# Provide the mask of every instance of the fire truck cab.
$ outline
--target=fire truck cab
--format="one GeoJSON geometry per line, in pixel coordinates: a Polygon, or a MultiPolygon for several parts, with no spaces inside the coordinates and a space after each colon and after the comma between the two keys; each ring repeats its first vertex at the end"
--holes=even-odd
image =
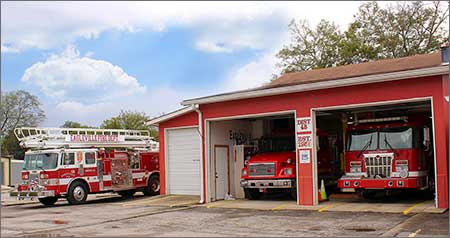
{"type": "Polygon", "coordinates": [[[430,149],[430,133],[431,123],[429,118],[425,117],[404,116],[400,117],[368,119],[356,121],[347,127],[346,134],[347,139],[345,157],[345,175],[338,180],[338,187],[344,192],[360,192],[364,197],[368,198],[373,197],[376,191],[383,190],[388,191],[394,189],[429,189],[434,191],[432,157],[432,149],[430,149]]]}
{"type": "Polygon", "coordinates": [[[147,195],[154,195],[159,193],[159,170],[158,143],[151,140],[148,131],[88,129],[70,128],[17,128],[15,132],[21,146],[30,150],[25,153],[25,159],[22,173],[22,181],[10,195],[15,196],[19,199],[37,199],[44,205],[53,205],[60,197],[65,197],[70,204],[79,204],[85,202],[88,194],[93,193],[116,192],[123,196],[131,196],[138,190],[142,191],[147,195]]]}

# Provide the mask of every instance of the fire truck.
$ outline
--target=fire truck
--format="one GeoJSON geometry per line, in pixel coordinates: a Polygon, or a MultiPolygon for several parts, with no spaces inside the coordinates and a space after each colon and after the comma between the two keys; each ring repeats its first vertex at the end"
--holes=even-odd
{"type": "Polygon", "coordinates": [[[346,130],[347,139],[345,157],[345,175],[338,180],[338,187],[344,192],[357,192],[366,198],[370,198],[374,197],[377,191],[383,191],[388,193],[396,189],[429,189],[434,192],[433,166],[432,151],[430,147],[430,131],[431,123],[429,118],[414,116],[401,116],[399,117],[379,118],[356,120],[349,125],[346,130]]]}
{"type": "MultiPolygon", "coordinates": [[[[282,138],[273,138],[263,139],[258,141],[258,151],[247,160],[245,161],[245,165],[241,173],[241,185],[244,189],[245,198],[252,200],[256,200],[260,198],[263,193],[289,193],[292,199],[296,199],[297,195],[296,184],[296,158],[294,137],[291,136],[282,138]]],[[[327,181],[336,181],[338,177],[332,174],[333,161],[331,157],[330,151],[333,146],[329,144],[329,137],[327,133],[317,131],[317,138],[319,142],[318,152],[319,162],[322,168],[319,172],[319,178],[327,178],[327,181]]]]}
{"type": "Polygon", "coordinates": [[[154,195],[159,194],[159,162],[158,143],[152,140],[148,131],[140,130],[95,129],[73,128],[25,128],[15,128],[14,132],[22,148],[27,148],[23,169],[21,173],[22,179],[16,190],[11,192],[10,196],[15,196],[19,199],[37,199],[46,206],[51,206],[60,198],[66,198],[70,204],[81,204],[86,202],[88,194],[111,192],[116,192],[122,196],[131,196],[137,191],[142,191],[146,195],[154,195]]]}

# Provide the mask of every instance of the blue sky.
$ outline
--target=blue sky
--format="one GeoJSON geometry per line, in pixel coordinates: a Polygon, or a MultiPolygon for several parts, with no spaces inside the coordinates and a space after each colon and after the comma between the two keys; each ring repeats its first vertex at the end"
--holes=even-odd
{"type": "Polygon", "coordinates": [[[142,111],[153,117],[179,108],[181,100],[222,92],[256,87],[268,82],[272,74],[277,72],[275,53],[289,41],[288,24],[291,19],[306,19],[313,26],[322,18],[332,21],[345,28],[362,2],[127,2],[2,2],[1,63],[2,91],[24,89],[37,96],[43,105],[47,118],[41,125],[58,127],[68,120],[76,121],[96,127],[105,119],[118,114],[121,109],[142,111]]]}

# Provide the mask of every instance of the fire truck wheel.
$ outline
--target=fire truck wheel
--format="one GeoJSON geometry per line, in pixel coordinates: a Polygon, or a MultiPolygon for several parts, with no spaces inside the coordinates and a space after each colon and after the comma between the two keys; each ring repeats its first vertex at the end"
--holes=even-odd
{"type": "Polygon", "coordinates": [[[376,195],[376,191],[367,190],[363,190],[362,192],[361,190],[361,196],[365,199],[374,199],[376,195]]]}
{"type": "Polygon", "coordinates": [[[292,189],[290,193],[290,197],[295,200],[297,199],[297,190],[296,189],[292,189]]]}
{"type": "Polygon", "coordinates": [[[67,199],[70,204],[81,204],[85,202],[87,198],[88,194],[88,189],[87,189],[85,184],[79,181],[76,181],[72,183],[70,187],[67,195],[67,199]]]}
{"type": "Polygon", "coordinates": [[[134,190],[128,190],[124,191],[119,191],[118,194],[123,197],[126,198],[132,198],[136,191],[134,190]]]}
{"type": "Polygon", "coordinates": [[[43,198],[38,198],[39,201],[45,206],[51,206],[55,204],[57,202],[58,198],[59,197],[45,197],[43,198]]]}
{"type": "Polygon", "coordinates": [[[159,175],[155,174],[157,175],[153,175],[149,178],[147,187],[145,187],[144,191],[143,191],[145,195],[158,195],[160,192],[160,184],[159,175]]]}
{"type": "Polygon", "coordinates": [[[246,198],[250,200],[259,200],[262,194],[257,190],[259,189],[254,189],[246,188],[244,189],[245,197],[246,198]]]}

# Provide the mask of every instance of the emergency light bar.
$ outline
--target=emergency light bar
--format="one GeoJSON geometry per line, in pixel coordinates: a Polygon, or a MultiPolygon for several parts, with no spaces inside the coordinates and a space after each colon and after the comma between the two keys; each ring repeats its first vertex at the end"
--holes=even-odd
{"type": "Polygon", "coordinates": [[[403,121],[407,122],[408,118],[407,116],[403,116],[399,117],[392,117],[384,118],[366,119],[357,120],[353,123],[357,124],[362,123],[384,122],[391,121],[403,121]]]}

